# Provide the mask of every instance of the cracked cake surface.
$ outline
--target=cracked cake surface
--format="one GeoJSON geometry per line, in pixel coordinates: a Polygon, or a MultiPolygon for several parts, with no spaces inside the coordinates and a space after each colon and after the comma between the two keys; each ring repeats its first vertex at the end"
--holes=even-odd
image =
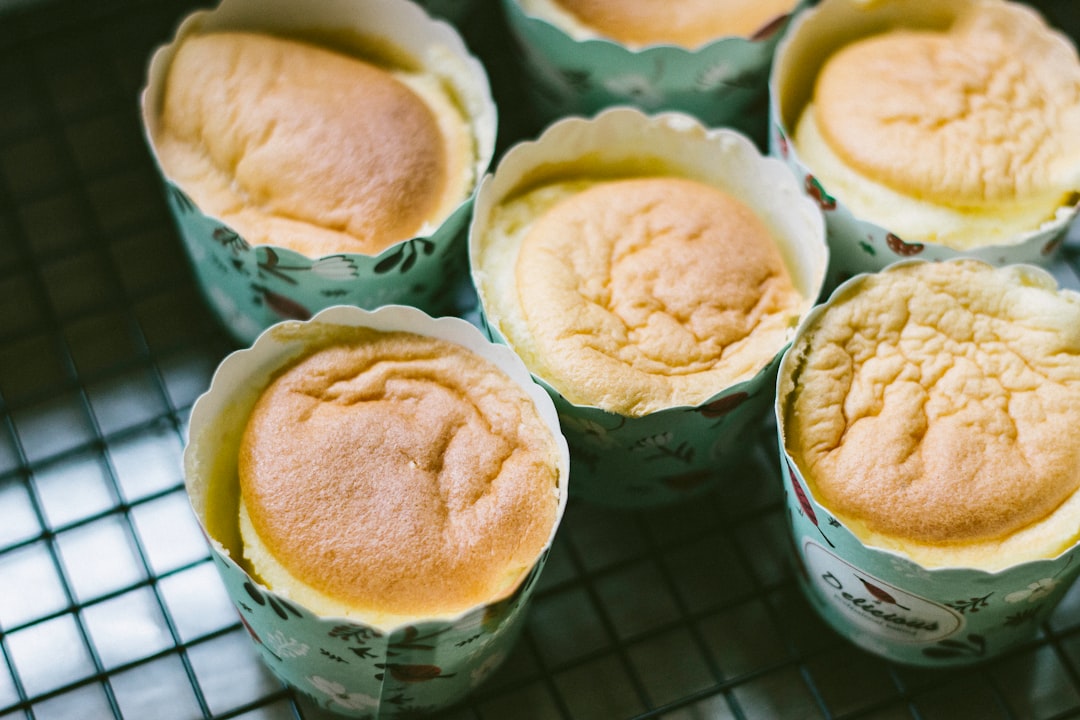
{"type": "Polygon", "coordinates": [[[452,342],[404,332],[382,332],[359,327],[300,359],[279,373],[261,395],[245,426],[239,453],[240,519],[245,555],[256,573],[272,588],[326,614],[352,613],[367,617],[445,614],[494,600],[515,587],[548,540],[557,514],[559,475],[554,440],[528,395],[490,362],[452,342]]]}
{"type": "Polygon", "coordinates": [[[299,40],[246,32],[216,32],[189,36],[182,41],[169,68],[155,145],[162,168],[204,211],[225,221],[250,243],[280,245],[314,257],[339,252],[374,254],[394,243],[433,229],[467,197],[473,185],[473,140],[467,122],[440,81],[424,71],[383,65],[299,40]]]}
{"type": "Polygon", "coordinates": [[[855,215],[883,226],[906,240],[935,242],[959,249],[1009,242],[1012,238],[1038,229],[1075,203],[1080,182],[1080,66],[1075,48],[1065,36],[1049,28],[1035,12],[1014,3],[992,1],[969,4],[944,28],[897,27],[859,38],[831,52],[814,80],[812,98],[797,120],[793,135],[799,155],[829,193],[843,202],[855,215]]]}
{"type": "Polygon", "coordinates": [[[784,443],[822,504],[870,544],[903,549],[938,564],[968,546],[979,562],[1005,562],[1017,552],[1049,557],[1075,542],[1080,521],[1080,445],[1074,439],[1080,415],[1080,297],[1022,268],[993,269],[981,262],[915,263],[863,278],[833,299],[793,344],[793,387],[784,407],[784,443]]]}
{"type": "Polygon", "coordinates": [[[575,178],[548,183],[503,202],[493,213],[481,262],[501,331],[531,369],[572,402],[635,417],[664,408],[701,403],[733,383],[753,377],[784,345],[807,302],[795,288],[784,259],[765,222],[746,204],[714,186],[674,175],[618,178],[575,178]]]}

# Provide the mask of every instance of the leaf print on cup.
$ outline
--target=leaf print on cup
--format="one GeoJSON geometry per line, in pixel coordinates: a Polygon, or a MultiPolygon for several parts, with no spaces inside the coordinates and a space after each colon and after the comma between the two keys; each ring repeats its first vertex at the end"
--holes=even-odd
{"type": "Polygon", "coordinates": [[[789,18],[791,14],[782,14],[769,21],[764,25],[748,37],[752,41],[762,41],[770,39],[782,29],[789,18]]]}
{"type": "MultiPolygon", "coordinates": [[[[284,600],[269,593],[264,595],[262,591],[250,581],[245,581],[243,587],[251,599],[260,606],[268,606],[281,620],[288,620],[290,614],[297,618],[303,617],[300,611],[284,600]]],[[[252,608],[244,606],[245,609],[251,612],[252,608]]]]}
{"type": "Polygon", "coordinates": [[[989,607],[989,598],[993,595],[993,591],[984,596],[958,600],[953,602],[945,603],[947,606],[963,614],[972,613],[976,613],[981,609],[989,607]]]}
{"type": "Polygon", "coordinates": [[[212,233],[212,238],[223,247],[228,249],[235,255],[250,250],[250,245],[232,229],[225,226],[217,226],[212,233]]]}
{"type": "Polygon", "coordinates": [[[720,398],[696,409],[701,415],[707,418],[722,418],[738,407],[751,396],[745,391],[740,391],[720,398]]]}
{"type": "Polygon", "coordinates": [[[800,507],[805,515],[818,530],[829,546],[835,548],[835,546],[822,530],[820,526],[813,507],[798,480],[794,470],[789,463],[788,471],[794,492],[798,500],[800,507]]]}
{"type": "Polygon", "coordinates": [[[1007,616],[1003,624],[1007,627],[1017,627],[1029,622],[1033,624],[1037,623],[1042,608],[1042,604],[1034,607],[1021,608],[1017,613],[1007,616]]]}
{"type": "Polygon", "coordinates": [[[271,290],[261,285],[253,284],[252,289],[259,293],[259,300],[278,316],[283,319],[306,321],[310,319],[312,315],[311,311],[299,303],[286,296],[271,290]]]}
{"type": "Polygon", "coordinates": [[[860,581],[870,595],[878,601],[886,604],[893,605],[903,610],[910,611],[910,608],[900,604],[891,594],[877,586],[860,577],[856,576],[860,581]]]}
{"type": "Polygon", "coordinates": [[[353,693],[347,692],[345,686],[340,683],[317,676],[309,676],[308,680],[314,688],[329,699],[330,704],[335,704],[349,710],[378,709],[379,699],[363,693],[353,693]]]}
{"type": "Polygon", "coordinates": [[[420,635],[418,630],[413,626],[407,626],[404,631],[404,636],[402,639],[389,643],[388,655],[398,654],[393,650],[419,650],[434,651],[436,646],[426,641],[428,641],[449,630],[448,626],[426,635],[420,635]]]}
{"type": "Polygon", "coordinates": [[[394,251],[375,265],[374,270],[375,274],[387,274],[396,268],[402,273],[406,273],[414,266],[421,253],[426,256],[432,255],[435,250],[435,243],[426,238],[413,238],[398,245],[394,251]]]}
{"type": "Polygon", "coordinates": [[[167,189],[169,196],[180,210],[185,214],[192,214],[197,211],[197,207],[193,201],[189,198],[187,194],[181,191],[176,185],[168,184],[167,189]]]}

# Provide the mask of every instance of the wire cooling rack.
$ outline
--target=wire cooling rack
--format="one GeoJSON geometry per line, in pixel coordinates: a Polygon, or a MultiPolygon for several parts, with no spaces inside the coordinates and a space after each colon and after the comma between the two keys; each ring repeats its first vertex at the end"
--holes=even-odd
{"type": "MultiPolygon", "coordinates": [[[[176,0],[0,1],[0,720],[126,718],[159,720],[318,718],[321,713],[293,696],[264,669],[223,590],[183,493],[180,457],[188,410],[232,344],[202,304],[138,127],[137,97],[149,53],[192,7],[176,0]]],[[[765,421],[744,463],[719,490],[687,506],[646,512],[615,512],[572,503],[533,602],[525,635],[503,668],[465,704],[445,716],[455,720],[509,718],[697,720],[707,718],[1080,718],[1080,586],[1075,587],[1032,642],[978,668],[945,672],[907,669],[864,654],[823,626],[802,598],[791,574],[772,426],[765,421]]],[[[502,107],[502,147],[531,131],[528,112],[516,103],[507,36],[493,2],[468,36],[488,63],[502,107]]],[[[1065,285],[1080,288],[1080,239],[1074,230],[1055,273],[1065,285]]],[[[1072,0],[1043,4],[1054,23],[1075,34],[1078,20],[1072,0]]]]}

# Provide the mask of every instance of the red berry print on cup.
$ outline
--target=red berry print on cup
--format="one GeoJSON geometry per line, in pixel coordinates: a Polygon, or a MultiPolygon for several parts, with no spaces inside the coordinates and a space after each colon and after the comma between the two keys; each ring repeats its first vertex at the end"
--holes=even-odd
{"type": "Polygon", "coordinates": [[[836,209],[836,203],[834,198],[828,194],[820,183],[814,176],[807,174],[805,177],[804,186],[805,190],[817,203],[823,211],[830,211],[836,209]]]}
{"type": "Polygon", "coordinates": [[[1063,233],[1045,243],[1040,252],[1042,256],[1049,256],[1055,253],[1063,244],[1065,240],[1065,233],[1063,233]]]}
{"type": "Polygon", "coordinates": [[[735,393],[728,395],[700,407],[697,411],[703,416],[707,418],[714,418],[723,417],[738,407],[749,398],[749,394],[743,390],[735,393]]]}
{"type": "Polygon", "coordinates": [[[924,249],[923,243],[909,243],[905,242],[893,233],[888,233],[886,239],[888,247],[896,254],[900,256],[913,256],[921,253],[924,249]]]}

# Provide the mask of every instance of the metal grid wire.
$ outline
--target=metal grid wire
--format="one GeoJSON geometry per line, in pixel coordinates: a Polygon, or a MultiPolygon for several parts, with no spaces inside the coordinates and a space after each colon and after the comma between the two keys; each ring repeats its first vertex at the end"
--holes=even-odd
{"type": "MultiPolygon", "coordinates": [[[[225,596],[183,492],[179,460],[188,410],[222,357],[233,348],[198,296],[141,136],[136,101],[150,49],[167,38],[191,3],[151,0],[56,1],[0,0],[0,719],[173,718],[317,718],[321,713],[293,697],[265,670],[225,596]]],[[[446,715],[454,720],[501,718],[1001,718],[1080,718],[1080,586],[1076,586],[1033,642],[979,668],[945,672],[898,667],[862,653],[827,629],[804,602],[791,574],[773,428],[765,423],[744,464],[720,490],[688,506],[645,512],[616,512],[572,503],[531,608],[526,634],[503,668],[463,706],[446,715]]],[[[528,113],[516,113],[506,35],[493,12],[470,38],[490,67],[503,107],[503,146],[522,135],[528,113]]],[[[1056,273],[1067,286],[1080,287],[1080,239],[1074,231],[1056,273]]],[[[1061,0],[1055,24],[1076,22],[1061,0]]]]}

